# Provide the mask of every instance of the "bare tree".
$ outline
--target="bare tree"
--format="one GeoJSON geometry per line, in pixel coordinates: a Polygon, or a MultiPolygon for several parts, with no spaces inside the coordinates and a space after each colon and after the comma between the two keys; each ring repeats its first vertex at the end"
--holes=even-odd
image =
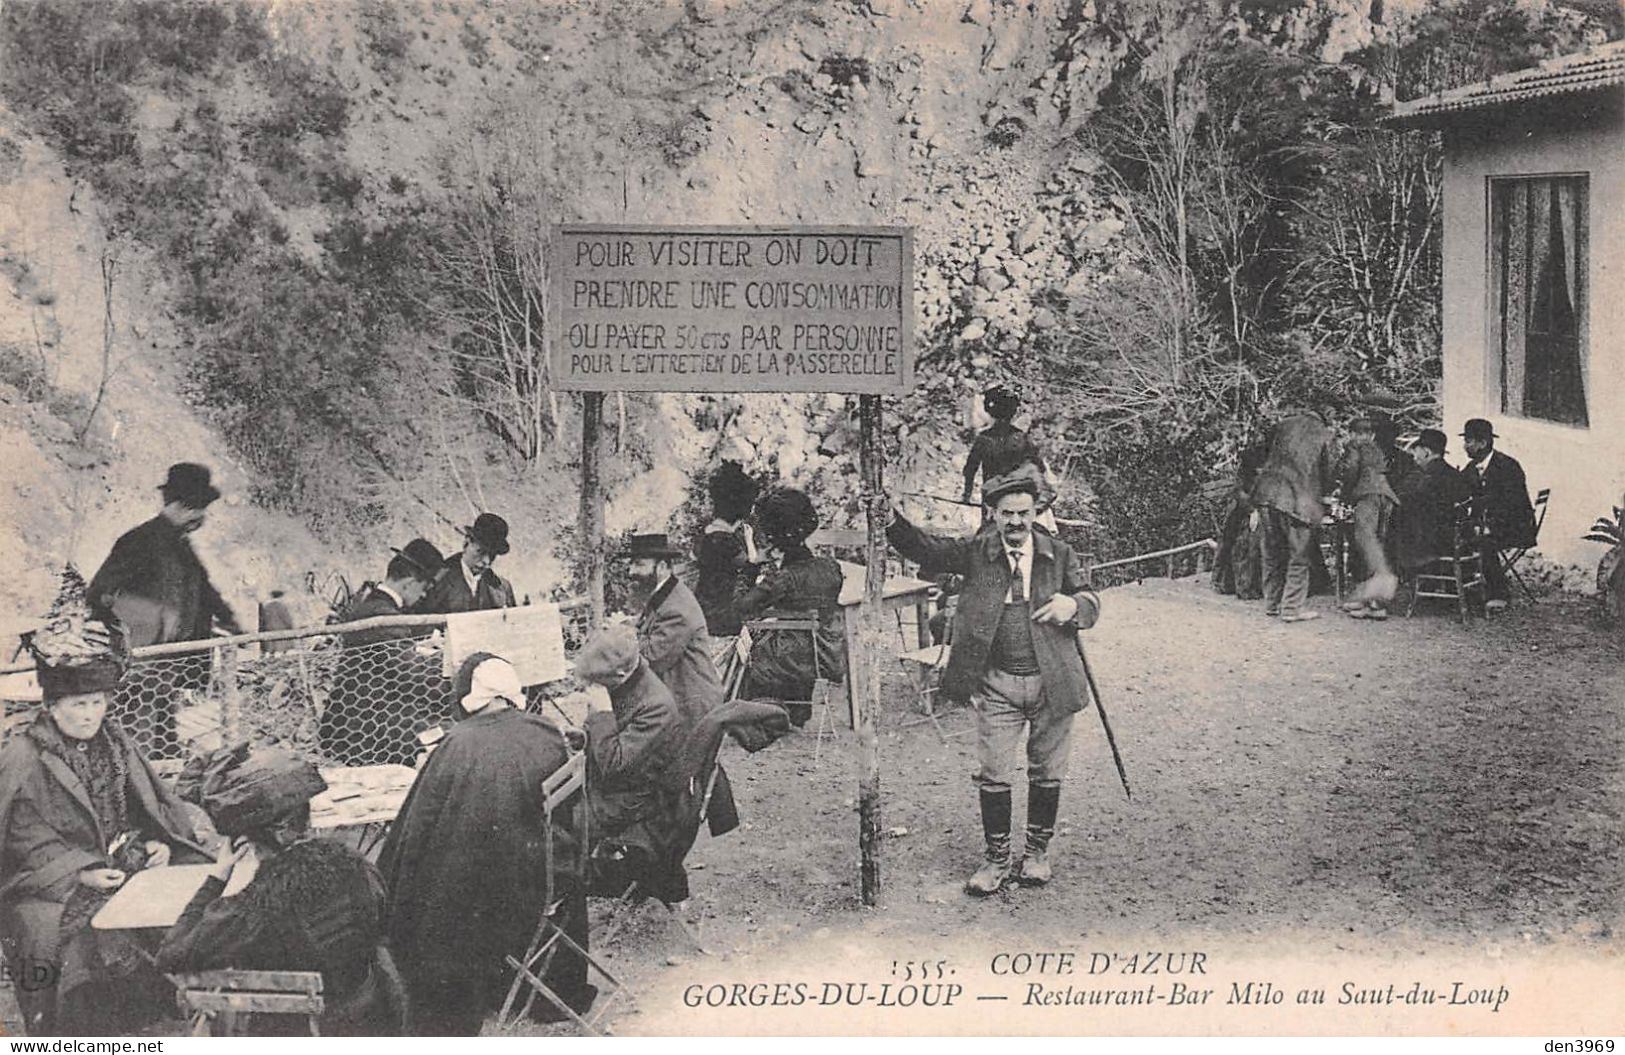
{"type": "Polygon", "coordinates": [[[428,350],[451,361],[457,390],[447,394],[473,413],[521,460],[535,462],[550,439],[557,442],[561,427],[557,392],[551,387],[544,337],[548,292],[547,253],[548,219],[558,213],[540,130],[521,120],[467,145],[459,178],[469,190],[453,207],[449,224],[426,252],[435,292],[424,305],[440,319],[442,336],[428,350]]]}
{"type": "Polygon", "coordinates": [[[104,306],[98,383],[90,405],[83,422],[75,431],[75,443],[82,445],[91,431],[96,417],[104,401],[112,378],[118,366],[113,362],[113,352],[116,329],[113,307],[113,297],[117,267],[117,258],[110,256],[104,247],[100,257],[100,265],[104,306]]]}

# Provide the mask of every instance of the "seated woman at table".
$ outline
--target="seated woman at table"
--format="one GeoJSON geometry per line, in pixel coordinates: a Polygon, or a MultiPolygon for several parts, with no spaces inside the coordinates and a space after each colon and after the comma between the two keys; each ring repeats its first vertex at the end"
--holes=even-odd
{"type": "Polygon", "coordinates": [[[143,955],[132,932],[92,930],[90,920],[133,872],[184,858],[205,859],[179,801],[106,712],[125,665],[122,631],[85,618],[81,609],[25,640],[35,657],[44,706],[35,720],[0,751],[0,938],[11,977],[26,982],[13,986],[28,1034],[118,1035],[161,1016],[173,1006],[171,993],[143,955]]]}
{"type": "MultiPolygon", "coordinates": [[[[255,754],[253,763],[230,770],[205,794],[203,803],[223,835],[236,837],[219,851],[215,867],[161,943],[156,962],[166,973],[229,969],[321,972],[325,1007],[318,1024],[323,1036],[399,1035],[405,1024],[405,991],[381,941],[384,886],[377,870],[360,854],[339,842],[315,837],[309,831],[310,799],[327,787],[315,766],[290,754],[274,751],[255,754]],[[247,885],[231,896],[223,896],[235,868],[254,868],[247,885]]],[[[302,1033],[304,1023],[291,1016],[260,1016],[247,1027],[251,1034],[302,1033]]]]}
{"type": "Polygon", "coordinates": [[[817,642],[804,630],[766,630],[754,634],[742,694],[749,698],[788,701],[785,705],[794,725],[803,726],[811,714],[810,695],[817,676],[836,683],[844,680],[846,667],[840,596],[844,577],[836,559],[812,555],[805,542],[819,526],[812,504],[802,491],[784,488],[772,491],[757,502],[757,517],[762,535],[778,565],[765,571],[758,583],[741,594],[737,608],[744,622],[775,615],[792,616],[815,612],[818,619],[817,642]]]}

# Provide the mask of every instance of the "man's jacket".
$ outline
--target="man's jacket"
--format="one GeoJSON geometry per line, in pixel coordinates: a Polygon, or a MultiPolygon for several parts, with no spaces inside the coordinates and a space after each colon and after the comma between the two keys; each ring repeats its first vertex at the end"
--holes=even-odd
{"type": "Polygon", "coordinates": [[[1462,473],[1469,489],[1483,501],[1486,521],[1493,543],[1502,548],[1533,546],[1536,540],[1534,515],[1524,472],[1515,459],[1499,451],[1493,451],[1482,473],[1473,465],[1469,465],[1462,473]]]}
{"type": "Polygon", "coordinates": [[[1331,432],[1317,414],[1298,414],[1285,419],[1278,424],[1268,455],[1255,484],[1253,498],[1256,505],[1280,511],[1305,524],[1319,526],[1326,514],[1323,497],[1331,489],[1332,473],[1331,432]]]}
{"type": "Polygon", "coordinates": [[[1467,496],[1466,485],[1460,473],[1441,459],[1435,459],[1426,466],[1418,468],[1401,481],[1398,490],[1399,504],[1392,523],[1395,550],[1400,566],[1413,573],[1452,551],[1455,504],[1467,496]]]}
{"type": "Polygon", "coordinates": [[[1388,459],[1373,440],[1350,442],[1338,464],[1338,477],[1344,502],[1352,505],[1362,498],[1380,497],[1397,502],[1397,495],[1387,475],[1388,459]]]}
{"type": "Polygon", "coordinates": [[[110,607],[125,625],[129,647],[207,639],[217,619],[227,630],[237,630],[236,618],[214,586],[184,532],[160,515],[121,535],[89,585],[88,595],[93,607],[110,607]]]}
{"type": "Polygon", "coordinates": [[[722,703],[723,683],[713,660],[705,615],[692,590],[675,578],[670,578],[651,596],[637,624],[640,652],[652,670],[670,691],[687,722],[695,722],[722,703]]]}
{"type": "MultiPolygon", "coordinates": [[[[964,576],[965,582],[959,600],[953,638],[941,689],[949,700],[964,701],[981,686],[987,668],[990,649],[1013,577],[1002,538],[991,528],[968,538],[948,539],[930,535],[898,515],[888,530],[889,541],[905,558],[964,576]]],[[[1029,601],[1034,612],[1058,592],[1072,597],[1079,605],[1073,623],[1059,625],[1032,623],[1033,643],[1048,705],[1080,711],[1088,702],[1086,679],[1075,632],[1095,625],[1100,611],[1099,597],[1086,585],[1085,573],[1069,545],[1036,529],[1032,534],[1033,552],[1029,601]]]]}
{"type": "Polygon", "coordinates": [[[584,723],[589,761],[588,783],[595,839],[621,833],[659,808],[662,789],[667,785],[687,728],[670,692],[652,672],[646,661],[640,661],[638,669],[625,684],[610,690],[611,710],[590,712],[584,723]]]}
{"type": "Polygon", "coordinates": [[[461,553],[448,557],[437,580],[415,607],[415,612],[423,614],[451,614],[496,609],[516,606],[515,594],[510,584],[488,569],[478,578],[476,591],[470,591],[461,564],[461,553]]]}

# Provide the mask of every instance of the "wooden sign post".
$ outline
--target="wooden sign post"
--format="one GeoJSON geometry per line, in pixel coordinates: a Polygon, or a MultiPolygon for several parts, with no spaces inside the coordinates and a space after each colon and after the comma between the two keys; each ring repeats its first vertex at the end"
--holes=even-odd
{"type": "Polygon", "coordinates": [[[848,658],[847,690],[857,745],[862,900],[876,905],[880,887],[880,770],[876,722],[880,693],[874,657],[885,654],[882,600],[885,564],[881,394],[906,392],[912,386],[912,231],[906,228],[829,226],[763,227],[724,226],[558,225],[552,230],[547,329],[551,375],[560,388],[585,392],[582,438],[582,491],[579,524],[595,628],[603,619],[603,496],[598,456],[602,394],[611,391],[762,392],[850,393],[860,395],[861,471],[868,531],[865,597],[857,612],[859,645],[848,658]]]}

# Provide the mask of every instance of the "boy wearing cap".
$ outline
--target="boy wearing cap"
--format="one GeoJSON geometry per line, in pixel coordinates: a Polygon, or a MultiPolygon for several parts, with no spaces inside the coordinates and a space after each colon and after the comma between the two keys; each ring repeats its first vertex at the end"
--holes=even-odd
{"type": "Polygon", "coordinates": [[[1013,419],[1019,409],[1019,399],[1004,387],[995,387],[986,391],[983,398],[984,408],[994,421],[991,426],[977,435],[964,467],[963,502],[971,503],[977,474],[980,470],[984,485],[1029,463],[1036,466],[1040,474],[1046,471],[1041,453],[1027,432],[1014,426],[1013,419]]]}
{"type": "Polygon", "coordinates": [[[1376,441],[1376,427],[1371,418],[1362,416],[1350,421],[1350,436],[1338,465],[1339,486],[1342,499],[1352,510],[1352,537],[1363,578],[1352,599],[1342,606],[1354,618],[1387,619],[1387,602],[1392,600],[1398,582],[1390,568],[1384,547],[1391,514],[1397,499],[1386,475],[1388,459],[1376,441]]]}
{"type": "Polygon", "coordinates": [[[1024,731],[1027,735],[1028,801],[1025,856],[1013,874],[1022,885],[1039,886],[1049,882],[1053,871],[1048,855],[1070,751],[1073,719],[1089,699],[1077,632],[1096,623],[1101,605],[1069,545],[1033,527],[1039,488],[1035,474],[1018,472],[989,482],[982,488],[992,526],[966,538],[949,539],[928,535],[895,511],[887,536],[903,557],[966,577],[941,690],[947,699],[970,701],[976,715],[979,795],[986,859],[966,884],[966,892],[979,897],[995,893],[1012,874],[1011,830],[1013,758],[1024,731]]]}
{"type": "Polygon", "coordinates": [[[1500,555],[1502,550],[1532,547],[1536,540],[1535,519],[1524,472],[1517,460],[1493,448],[1496,435],[1489,421],[1476,417],[1467,421],[1462,434],[1469,461],[1462,471],[1467,487],[1482,503],[1489,534],[1482,544],[1483,565],[1486,582],[1486,608],[1505,609],[1509,597],[1507,577],[1500,555]]]}
{"type": "Polygon", "coordinates": [[[494,573],[492,566],[497,558],[509,552],[508,525],[505,519],[493,513],[481,512],[471,525],[464,528],[465,545],[460,553],[446,559],[438,579],[414,609],[421,614],[450,614],[516,606],[515,594],[510,584],[494,573]]]}
{"type": "Polygon", "coordinates": [[[584,721],[589,767],[589,802],[595,839],[620,835],[639,822],[658,813],[669,770],[683,741],[685,725],[675,699],[641,654],[636,633],[630,626],[619,624],[605,628],[586,643],[576,661],[577,676],[608,689],[610,709],[594,709],[584,721]]]}

